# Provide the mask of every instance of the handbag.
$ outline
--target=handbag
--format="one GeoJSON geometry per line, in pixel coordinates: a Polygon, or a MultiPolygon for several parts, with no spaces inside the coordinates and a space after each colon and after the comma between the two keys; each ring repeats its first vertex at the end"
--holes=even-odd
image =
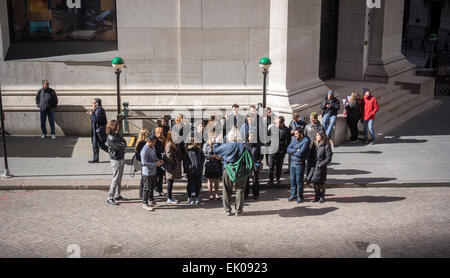
{"type": "Polygon", "coordinates": [[[208,178],[216,178],[220,176],[222,172],[222,165],[220,162],[220,161],[213,159],[215,160],[208,160],[205,164],[205,177],[208,178]]]}
{"type": "Polygon", "coordinates": [[[137,158],[135,153],[132,158],[132,164],[134,172],[141,171],[142,167],[141,163],[137,158]]]}

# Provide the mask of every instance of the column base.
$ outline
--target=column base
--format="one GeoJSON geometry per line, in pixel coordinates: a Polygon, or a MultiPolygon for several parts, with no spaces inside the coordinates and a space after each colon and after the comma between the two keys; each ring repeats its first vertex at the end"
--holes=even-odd
{"type": "Polygon", "coordinates": [[[396,80],[407,76],[414,76],[416,71],[416,66],[408,62],[404,56],[392,59],[380,61],[369,61],[367,69],[365,73],[364,80],[365,81],[384,83],[395,83],[396,80]]]}

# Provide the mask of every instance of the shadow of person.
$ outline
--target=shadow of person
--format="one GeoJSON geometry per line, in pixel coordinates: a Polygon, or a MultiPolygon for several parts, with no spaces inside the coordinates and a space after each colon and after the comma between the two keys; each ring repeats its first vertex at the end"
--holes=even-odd
{"type": "Polygon", "coordinates": [[[345,203],[384,203],[402,201],[406,199],[405,197],[399,197],[379,196],[358,196],[356,197],[338,197],[326,198],[327,203],[328,202],[345,203]]]}
{"type": "Polygon", "coordinates": [[[281,217],[296,217],[317,216],[321,216],[339,209],[335,207],[311,208],[310,206],[299,206],[289,209],[274,210],[266,211],[244,211],[243,216],[257,216],[274,215],[278,215],[281,217]]]}

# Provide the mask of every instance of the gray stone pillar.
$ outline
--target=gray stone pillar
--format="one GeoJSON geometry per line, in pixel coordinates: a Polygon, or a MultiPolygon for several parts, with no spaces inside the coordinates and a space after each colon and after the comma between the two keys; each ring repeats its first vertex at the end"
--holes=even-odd
{"type": "Polygon", "coordinates": [[[10,45],[9,24],[8,12],[7,5],[7,0],[0,0],[0,61],[3,61],[10,45]]]}
{"type": "Polygon", "coordinates": [[[268,106],[271,106],[274,110],[279,109],[288,112],[299,110],[302,106],[316,104],[326,93],[328,89],[318,77],[319,69],[320,41],[321,13],[321,1],[313,0],[279,0],[270,2],[270,46],[269,51],[272,62],[269,77],[269,85],[268,106]]]}
{"type": "Polygon", "coordinates": [[[356,80],[360,81],[364,80],[364,74],[367,67],[369,30],[368,17],[369,8],[367,10],[366,2],[359,0],[340,0],[339,13],[337,60],[336,63],[336,78],[339,79],[356,80]]]}
{"type": "Polygon", "coordinates": [[[382,8],[375,8],[370,10],[369,45],[369,53],[368,66],[365,75],[365,80],[373,82],[392,83],[398,78],[405,75],[415,75],[415,65],[409,63],[401,52],[402,29],[404,0],[392,1],[381,0],[382,8]]]}

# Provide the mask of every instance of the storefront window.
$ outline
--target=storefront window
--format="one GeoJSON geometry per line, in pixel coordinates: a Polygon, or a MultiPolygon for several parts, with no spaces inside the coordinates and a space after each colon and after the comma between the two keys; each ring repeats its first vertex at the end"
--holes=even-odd
{"type": "Polygon", "coordinates": [[[116,7],[115,0],[11,0],[11,20],[13,32],[13,41],[23,41],[117,41],[116,24],[116,7]]]}

